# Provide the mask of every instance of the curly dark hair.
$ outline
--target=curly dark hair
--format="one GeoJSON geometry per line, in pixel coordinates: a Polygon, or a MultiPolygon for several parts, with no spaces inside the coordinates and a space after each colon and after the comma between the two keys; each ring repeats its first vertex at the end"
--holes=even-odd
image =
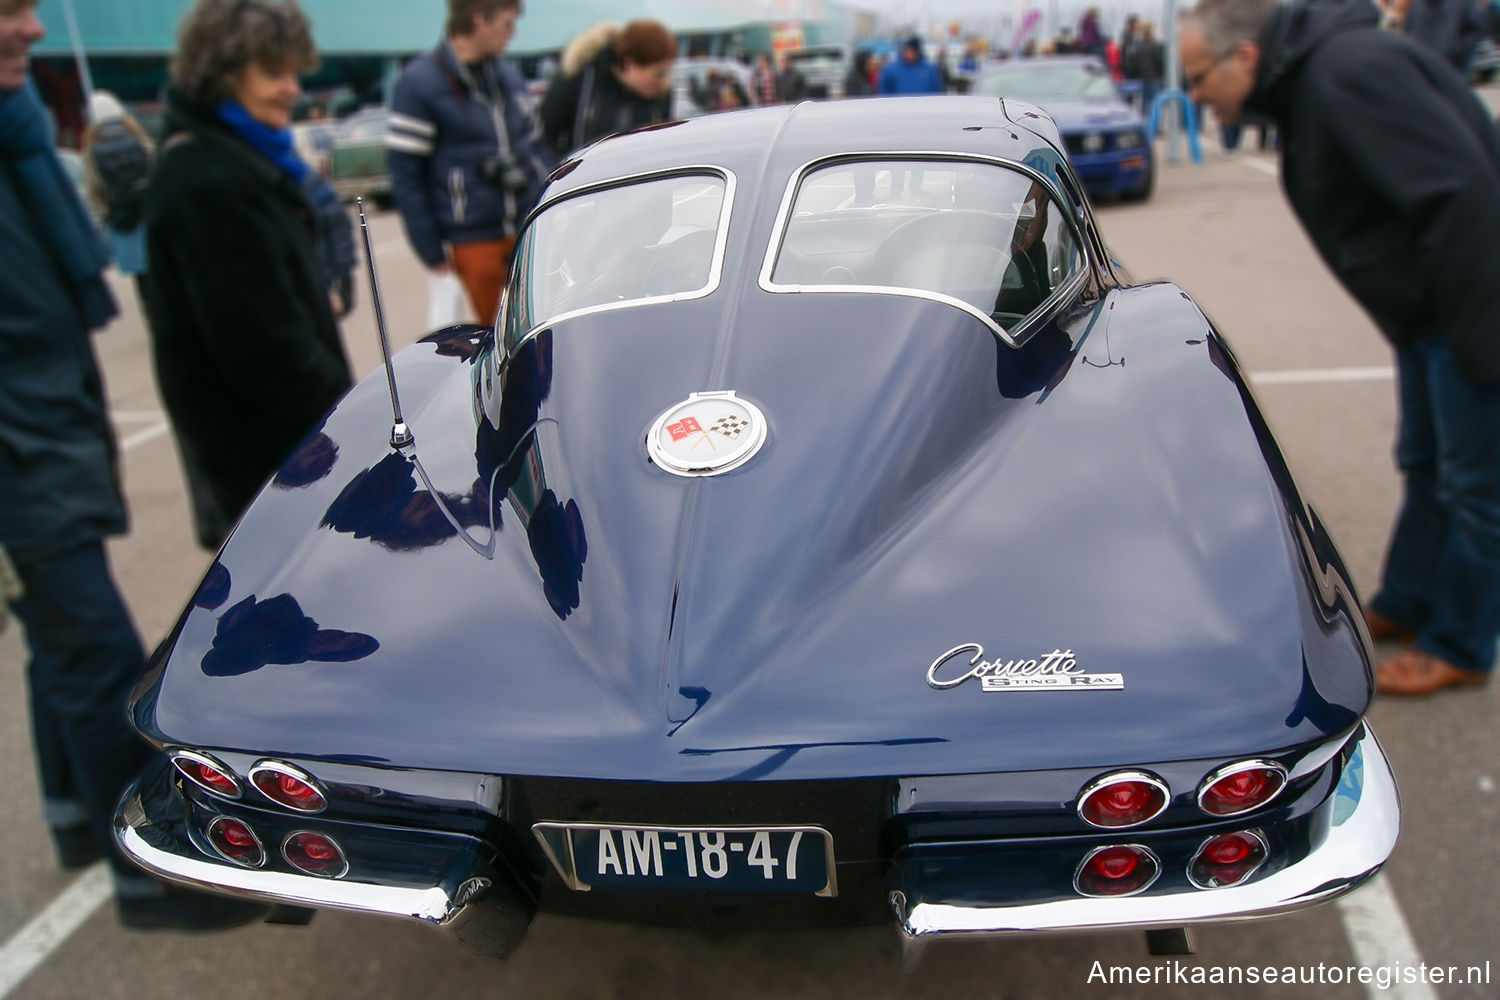
{"type": "Polygon", "coordinates": [[[309,23],[294,0],[197,0],[179,24],[177,46],[170,65],[171,82],[191,101],[209,107],[232,95],[241,74],[251,63],[272,70],[290,69],[299,74],[310,72],[318,66],[318,58],[309,23]]]}

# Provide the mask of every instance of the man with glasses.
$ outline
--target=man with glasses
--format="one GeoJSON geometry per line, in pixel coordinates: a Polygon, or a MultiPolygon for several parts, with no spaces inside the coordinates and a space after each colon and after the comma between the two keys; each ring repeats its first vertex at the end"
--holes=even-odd
{"type": "Polygon", "coordinates": [[[1293,208],[1325,261],[1396,349],[1401,412],[1396,457],[1405,479],[1403,504],[1388,547],[1381,585],[1365,614],[1372,636],[1408,644],[1401,653],[1378,664],[1376,681],[1383,694],[1416,695],[1486,683],[1494,667],[1500,623],[1500,258],[1493,241],[1500,228],[1500,135],[1461,77],[1432,50],[1405,37],[1376,29],[1378,11],[1366,0],[1203,0],[1183,21],[1178,47],[1191,98],[1210,104],[1221,121],[1236,122],[1244,109],[1272,117],[1283,135],[1283,184],[1293,208]]]}

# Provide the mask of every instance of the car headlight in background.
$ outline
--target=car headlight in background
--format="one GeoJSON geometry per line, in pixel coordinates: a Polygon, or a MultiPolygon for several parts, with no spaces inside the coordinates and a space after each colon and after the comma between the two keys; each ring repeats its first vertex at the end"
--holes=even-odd
{"type": "Polygon", "coordinates": [[[1117,149],[1123,150],[1139,148],[1145,144],[1143,133],[1136,131],[1118,132],[1115,137],[1115,145],[1117,149]]]}

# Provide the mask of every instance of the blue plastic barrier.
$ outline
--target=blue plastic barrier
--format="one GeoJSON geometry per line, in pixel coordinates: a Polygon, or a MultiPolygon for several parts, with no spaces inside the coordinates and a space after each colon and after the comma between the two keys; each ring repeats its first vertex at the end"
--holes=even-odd
{"type": "Polygon", "coordinates": [[[1177,101],[1183,109],[1183,117],[1190,157],[1193,163],[1202,165],[1203,158],[1198,139],[1198,132],[1195,106],[1182,89],[1163,90],[1154,99],[1149,115],[1147,129],[1148,138],[1154,140],[1157,135],[1161,119],[1161,112],[1164,104],[1170,101],[1177,101]]]}

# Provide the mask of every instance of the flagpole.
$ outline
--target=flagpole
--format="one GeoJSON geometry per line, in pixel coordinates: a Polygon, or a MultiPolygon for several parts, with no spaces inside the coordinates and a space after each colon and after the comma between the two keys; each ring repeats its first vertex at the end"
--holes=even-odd
{"type": "Polygon", "coordinates": [[[77,22],[72,0],[61,0],[74,59],[83,89],[86,109],[90,106],[94,88],[86,57],[78,29],[77,22]]]}

